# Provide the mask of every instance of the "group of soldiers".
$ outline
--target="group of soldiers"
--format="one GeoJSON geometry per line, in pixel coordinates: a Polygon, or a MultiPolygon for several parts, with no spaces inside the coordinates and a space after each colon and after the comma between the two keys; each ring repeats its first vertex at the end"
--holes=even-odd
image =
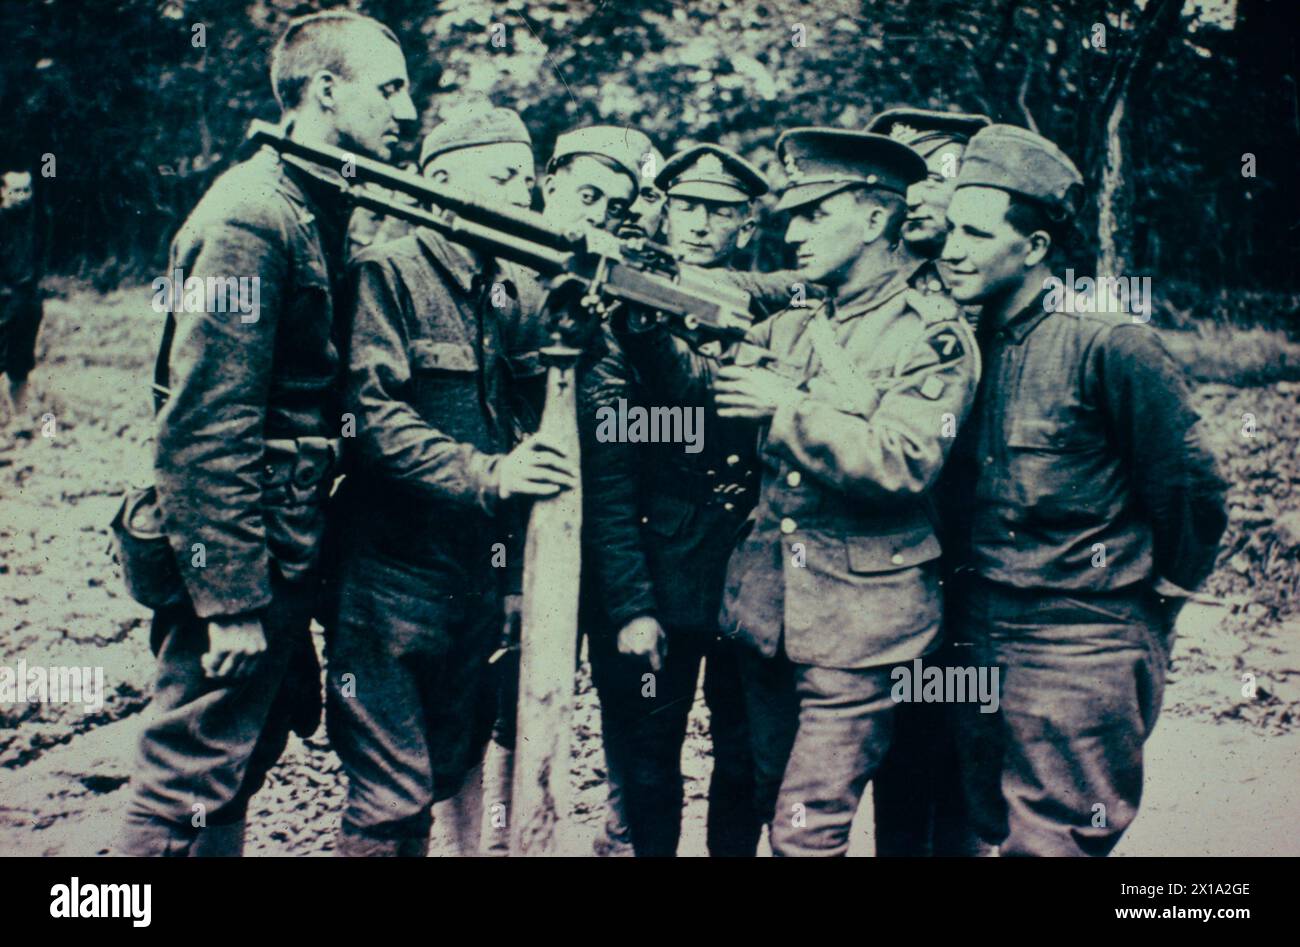
{"type": "MultiPolygon", "coordinates": [[[[664,157],[644,133],[621,126],[582,127],[559,135],[539,186],[546,219],[559,230],[663,239],[685,272],[748,292],[757,318],[745,342],[715,352],[693,348],[660,322],[623,310],[608,318],[579,365],[581,459],[537,430],[545,368],[544,287],[534,274],[416,227],[348,253],[352,207],[338,173],[264,147],[216,181],[174,238],[171,267],[191,276],[259,275],[261,317],[250,324],[229,314],[170,314],[160,355],[156,483],[162,525],[184,581],[184,601],[154,613],[159,675],[121,848],[131,854],[231,855],[241,853],[247,804],[295,731],[313,733],[322,706],[311,618],[326,628],[325,726],[348,779],[347,802],[336,850],[345,855],[424,855],[437,802],[462,853],[499,849],[504,831],[484,810],[507,812],[516,701],[510,635],[517,632],[522,541],[529,503],[583,485],[581,622],[600,705],[609,801],[598,853],[675,854],[683,809],[682,749],[701,671],[713,753],[706,840],[712,856],[754,856],[765,825],[776,855],[844,855],[867,782],[873,781],[878,854],[1107,854],[1135,816],[1142,788],[1142,746],[1157,718],[1179,602],[1210,572],[1224,522],[1222,482],[1201,443],[1181,378],[1153,329],[1121,315],[1048,311],[1044,286],[1081,199],[1082,177],[1068,156],[1040,135],[976,115],[894,108],[863,130],[792,128],[775,143],[788,180],[777,201],[794,270],[763,274],[739,268],[770,184],[745,158],[711,143],[664,157]],[[599,438],[596,417],[619,403],[704,410],[703,449],[599,438]],[[1000,669],[1000,701],[899,703],[893,670],[915,662],[1000,669]]],[[[271,78],[290,136],[386,161],[415,113],[399,41],[377,21],[332,10],[293,20],[272,54],[271,78]]],[[[432,182],[487,203],[530,208],[536,187],[532,137],[515,111],[490,107],[442,122],[422,141],[417,170],[432,182]]]]}

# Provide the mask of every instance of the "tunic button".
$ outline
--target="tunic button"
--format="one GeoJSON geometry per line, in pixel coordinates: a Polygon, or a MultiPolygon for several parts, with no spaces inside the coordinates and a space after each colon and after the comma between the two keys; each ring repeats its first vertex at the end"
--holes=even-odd
{"type": "Polygon", "coordinates": [[[802,477],[800,471],[792,471],[787,474],[786,481],[789,487],[797,487],[800,485],[802,477]]]}
{"type": "Polygon", "coordinates": [[[724,505],[724,510],[728,512],[732,512],[735,508],[734,504],[730,502],[726,502],[724,505]]]}
{"type": "Polygon", "coordinates": [[[891,563],[895,565],[902,565],[904,562],[904,558],[900,553],[895,553],[891,558],[891,563]]]}
{"type": "Polygon", "coordinates": [[[986,456],[986,464],[990,465],[994,463],[994,459],[992,456],[988,456],[987,458],[986,456]]]}
{"type": "Polygon", "coordinates": [[[648,516],[642,516],[641,519],[641,523],[644,524],[648,524],[649,518],[648,520],[648,516]]]}
{"type": "Polygon", "coordinates": [[[726,462],[729,466],[733,466],[739,463],[740,459],[738,455],[733,454],[726,457],[726,462]]]}
{"type": "Polygon", "coordinates": [[[797,526],[796,522],[792,518],[786,517],[780,521],[780,531],[784,534],[791,534],[796,530],[797,526]]]}

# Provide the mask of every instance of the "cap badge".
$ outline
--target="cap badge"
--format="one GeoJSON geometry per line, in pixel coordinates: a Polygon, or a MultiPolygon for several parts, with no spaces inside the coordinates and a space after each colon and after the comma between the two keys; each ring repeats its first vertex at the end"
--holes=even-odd
{"type": "Polygon", "coordinates": [[[724,171],[723,163],[718,156],[711,154],[706,154],[699,159],[696,163],[696,169],[698,174],[716,177],[723,175],[724,171]]]}
{"type": "Polygon", "coordinates": [[[906,143],[919,136],[919,132],[914,126],[898,123],[891,126],[890,135],[892,139],[906,144],[906,143]]]}

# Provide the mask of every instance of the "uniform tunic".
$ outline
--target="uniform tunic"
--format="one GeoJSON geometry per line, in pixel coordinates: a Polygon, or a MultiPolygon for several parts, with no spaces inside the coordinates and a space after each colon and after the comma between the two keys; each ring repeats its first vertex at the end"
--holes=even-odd
{"type": "Polygon", "coordinates": [[[328,621],[327,725],[350,781],[340,850],[361,855],[427,841],[432,802],[455,795],[466,772],[480,759],[497,711],[486,659],[499,642],[503,595],[522,550],[512,537],[523,508],[498,499],[498,462],[518,439],[515,365],[510,358],[540,307],[534,281],[508,264],[474,265],[462,251],[422,228],[411,235],[359,254],[354,263],[354,318],[348,356],[346,407],[356,416],[356,440],[339,498],[338,597],[328,621]]]}
{"type": "Polygon", "coordinates": [[[187,604],[155,613],[151,641],[159,657],[158,679],[136,766],[123,849],[132,855],[183,854],[203,848],[202,834],[192,823],[199,804],[209,827],[242,821],[247,802],[283,750],[291,726],[308,735],[319,721],[319,673],[309,631],[334,439],[340,435],[339,360],[334,304],[339,287],[347,212],[335,183],[266,149],[221,175],[196,207],[173,240],[169,277],[179,268],[186,279],[258,277],[260,304],[256,320],[242,321],[240,312],[177,312],[169,362],[171,395],[158,417],[155,470],[163,522],[188,592],[187,604]],[[251,675],[238,681],[210,681],[199,663],[208,646],[207,618],[254,612],[261,621],[268,647],[251,675]],[[268,441],[294,448],[271,450],[268,441]]]}
{"type": "Polygon", "coordinates": [[[979,372],[973,337],[953,306],[952,318],[933,319],[912,310],[903,300],[915,267],[895,266],[854,298],[843,299],[829,319],[821,307],[791,309],[754,328],[745,361],[769,360],[798,384],[801,398],[778,409],[761,436],[762,486],[747,534],[730,560],[722,614],[722,629],[745,644],[741,667],[751,725],[760,813],[771,820],[773,850],[779,854],[843,854],[862,791],[890,744],[892,717],[888,666],[927,654],[939,641],[941,602],[937,558],[940,552],[929,493],[972,401],[979,372]]]}
{"type": "Polygon", "coordinates": [[[985,715],[972,706],[958,707],[963,777],[976,829],[1006,855],[1104,855],[1112,849],[1136,814],[1142,790],[1142,747],[1158,716],[1173,637],[1170,604],[1155,591],[1160,579],[1191,590],[1210,572],[1224,524],[1223,484],[1205,447],[1179,370],[1150,326],[1135,324],[1127,315],[1049,313],[1041,299],[1000,326],[980,326],[987,371],[971,421],[962,434],[949,478],[963,581],[952,612],[954,629],[972,664],[1001,667],[1002,693],[999,711],[985,715]]]}

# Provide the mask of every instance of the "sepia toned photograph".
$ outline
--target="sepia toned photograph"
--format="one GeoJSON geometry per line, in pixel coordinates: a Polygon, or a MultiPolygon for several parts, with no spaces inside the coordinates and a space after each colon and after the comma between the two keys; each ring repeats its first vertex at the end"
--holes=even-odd
{"type": "MultiPolygon", "coordinates": [[[[979,880],[982,857],[1251,858],[1300,855],[1300,52],[1285,0],[353,0],[0,0],[0,721],[0,857],[866,857],[950,860],[979,880]]],[[[1176,918],[1250,918],[1244,877],[1160,869],[1091,896],[1108,917],[1157,904],[1176,918]]],[[[89,883],[83,870],[50,890],[49,916],[150,919],[144,894],[89,883]]]]}

